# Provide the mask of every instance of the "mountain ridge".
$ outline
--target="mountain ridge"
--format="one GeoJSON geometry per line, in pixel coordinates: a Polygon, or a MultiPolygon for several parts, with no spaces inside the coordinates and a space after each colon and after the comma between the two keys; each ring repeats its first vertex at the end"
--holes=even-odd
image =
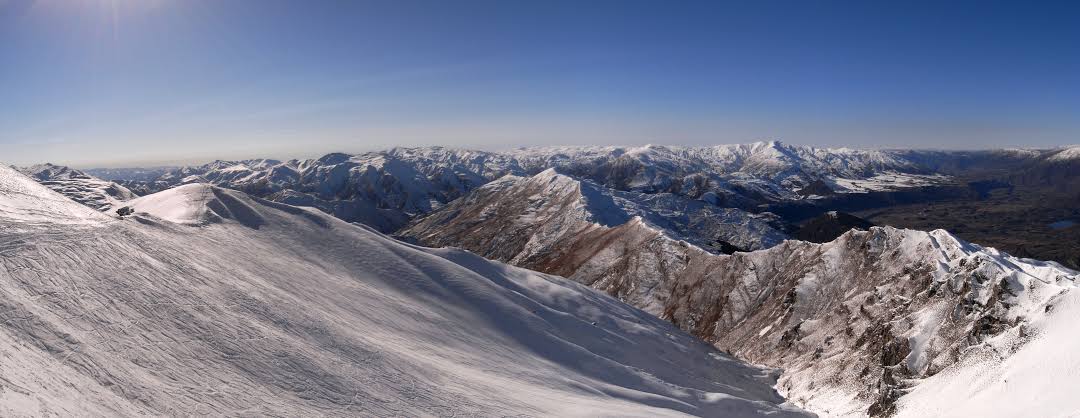
{"type": "Polygon", "coordinates": [[[366,227],[349,224],[313,209],[288,206],[207,185],[192,185],[135,203],[135,213],[121,218],[99,213],[67,199],[20,174],[0,166],[0,270],[6,277],[0,284],[0,342],[5,390],[0,393],[0,413],[7,415],[88,415],[92,416],[282,414],[334,416],[496,414],[668,416],[761,415],[808,416],[785,402],[771,386],[775,373],[741,363],[645,313],[566,280],[484,260],[460,250],[432,250],[400,243],[366,227]],[[94,222],[73,229],[71,217],[94,222]],[[233,216],[241,206],[254,212],[248,216],[233,216]],[[262,220],[256,229],[245,220],[253,217],[262,220]]]}
{"type": "MultiPolygon", "coordinates": [[[[784,369],[779,386],[788,396],[815,411],[844,415],[893,413],[900,396],[911,389],[903,382],[928,376],[955,365],[960,353],[980,341],[1024,328],[1024,323],[1038,320],[1039,310],[1048,304],[1042,281],[1065,292],[1074,287],[1078,274],[1056,263],[1014,258],[994,250],[970,244],[942,230],[924,232],[881,227],[849,231],[824,244],[788,240],[760,251],[718,255],[674,238],[637,217],[609,227],[590,222],[561,204],[543,210],[566,218],[539,217],[523,223],[506,221],[525,215],[544,188],[512,190],[514,185],[535,179],[506,179],[488,194],[481,187],[402,232],[424,245],[460,247],[520,266],[568,277],[632,304],[749,361],[784,369]],[[1032,309],[1017,300],[1033,294],[1032,309]],[[489,203],[489,194],[504,199],[504,203],[489,203]],[[821,380],[847,383],[834,386],[821,380]]],[[[578,200],[552,196],[544,202],[574,202],[578,200]]]]}
{"type": "Polygon", "coordinates": [[[78,170],[63,166],[47,163],[26,167],[18,168],[19,171],[33,178],[42,184],[80,203],[99,211],[107,211],[118,208],[123,201],[132,199],[136,195],[125,187],[114,182],[100,179],[78,170]]]}
{"type": "MultiPolygon", "coordinates": [[[[656,146],[634,148],[614,147],[576,147],[520,149],[504,152],[475,151],[440,147],[400,148],[356,154],[332,153],[317,159],[280,161],[263,159],[212,162],[204,165],[166,169],[152,180],[124,180],[121,169],[87,170],[114,178],[134,190],[152,192],[188,182],[207,182],[277,201],[316,207],[345,220],[365,223],[390,233],[412,218],[426,214],[481,185],[507,174],[530,176],[550,168],[621,191],[653,193],[667,192],[695,199],[708,194],[715,205],[749,208],[765,200],[798,199],[797,190],[815,180],[826,179],[838,192],[868,190],[938,183],[946,179],[926,177],[913,165],[884,152],[800,147],[773,142],[697,148],[656,146]],[[874,178],[875,173],[892,176],[874,178]]],[[[129,177],[145,179],[146,169],[129,177]]]]}

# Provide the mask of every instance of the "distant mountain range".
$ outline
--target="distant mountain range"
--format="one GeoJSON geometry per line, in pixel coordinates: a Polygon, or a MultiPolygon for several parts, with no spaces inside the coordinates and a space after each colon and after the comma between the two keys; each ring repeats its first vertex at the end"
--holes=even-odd
{"type": "Polygon", "coordinates": [[[1051,183],[1058,178],[1072,178],[1075,172],[1045,172],[1080,161],[1078,147],[1053,150],[1005,150],[964,152],[926,151],[874,151],[804,147],[773,142],[695,148],[662,146],[525,148],[507,152],[486,152],[440,148],[403,148],[352,155],[331,153],[319,159],[282,161],[262,159],[237,161],[216,161],[205,165],[156,169],[91,169],[88,174],[115,181],[143,194],[186,183],[205,182],[267,197],[287,191],[309,195],[316,206],[322,205],[346,219],[371,217],[362,210],[350,211],[333,202],[362,199],[380,207],[413,216],[425,214],[479,186],[507,174],[529,176],[553,167],[572,177],[588,180],[615,190],[648,193],[670,193],[729,207],[753,208],[764,203],[797,200],[811,200],[826,195],[893,191],[937,185],[957,185],[957,179],[977,175],[997,174],[1026,183],[1051,183]]]}
{"type": "Polygon", "coordinates": [[[271,160],[217,161],[205,165],[164,169],[157,172],[144,169],[113,169],[87,170],[91,174],[116,181],[144,194],[184,183],[205,182],[277,199],[289,199],[285,190],[308,195],[311,203],[347,220],[370,220],[377,225],[400,226],[393,222],[380,222],[368,207],[353,207],[337,202],[366,201],[378,208],[398,211],[410,217],[425,214],[479,186],[507,174],[529,176],[549,168],[617,190],[650,193],[670,193],[729,207],[753,207],[764,202],[806,198],[798,191],[822,181],[831,193],[866,192],[945,183],[949,180],[891,152],[801,147],[774,142],[763,142],[751,144],[696,148],[649,146],[633,148],[611,147],[579,147],[522,149],[501,153],[439,148],[402,148],[354,155],[330,154],[318,159],[281,161],[271,160]]]}
{"type": "MultiPolygon", "coordinates": [[[[234,224],[256,230],[273,229],[263,206],[326,223],[298,206],[311,206],[345,221],[365,224],[405,241],[430,247],[458,247],[485,258],[567,278],[630,304],[746,361],[783,369],[776,388],[795,404],[829,416],[963,414],[996,404],[1000,411],[1022,412],[990,394],[1013,393],[1029,402],[1080,382],[1064,374],[1047,381],[1021,371],[1042,355],[1069,367],[1078,364],[1055,346],[1076,346],[1068,337],[1080,274],[1068,267],[1080,262],[1080,240],[1059,240],[1054,237],[1080,235],[1080,149],[961,151],[872,151],[800,147],[774,142],[710,147],[575,147],[522,149],[499,153],[438,148],[403,148],[355,155],[331,154],[312,160],[251,160],[162,169],[92,170],[72,176],[64,168],[28,169],[44,185],[100,210],[130,207],[138,222],[158,228],[180,225],[234,224]],[[96,205],[110,180],[145,197],[96,205]],[[939,396],[973,381],[963,402],[939,396]],[[980,244],[1002,243],[1018,257],[962,239],[981,236],[980,244]],[[1001,380],[983,378],[984,373],[1010,373],[1001,380]],[[1067,265],[1030,259],[1044,255],[1067,265]]],[[[42,205],[75,209],[45,198],[42,205]]],[[[19,209],[26,217],[40,211],[19,209]]]]}
{"type": "MultiPolygon", "coordinates": [[[[440,148],[402,148],[351,155],[336,153],[318,159],[282,161],[272,160],[216,161],[205,165],[154,169],[92,169],[84,172],[116,183],[141,195],[192,182],[205,182],[278,202],[318,208],[346,221],[365,224],[390,234],[480,187],[506,175],[528,177],[553,167],[561,174],[597,186],[597,190],[630,193],[644,199],[682,205],[694,200],[731,213],[733,208],[768,220],[775,213],[771,226],[791,236],[801,223],[830,211],[848,212],[874,223],[922,229],[947,229],[969,239],[1035,257],[1053,259],[1080,269],[1080,228],[1053,229],[1046,226],[1061,221],[1080,223],[1080,213],[1073,214],[1047,203],[1080,200],[1080,147],[1043,150],[936,151],[831,149],[797,146],[775,142],[706,147],[558,147],[518,149],[506,152],[487,152],[440,148]],[[991,217],[961,217],[964,206],[1008,211],[1009,225],[996,225],[991,217]],[[956,206],[949,214],[927,217],[918,214],[950,206],[956,206]],[[1065,247],[1041,244],[1047,234],[1068,243],[1065,247]]],[[[695,242],[723,253],[743,248],[740,243],[729,247],[710,239],[695,242]]]]}

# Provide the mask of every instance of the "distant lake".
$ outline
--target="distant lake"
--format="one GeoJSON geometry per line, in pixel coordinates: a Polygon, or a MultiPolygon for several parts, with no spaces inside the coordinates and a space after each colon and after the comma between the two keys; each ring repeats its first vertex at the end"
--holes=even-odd
{"type": "Polygon", "coordinates": [[[1070,227],[1076,224],[1076,222],[1072,220],[1061,220],[1056,222],[1054,222],[1047,225],[1052,229],[1062,229],[1070,227]]]}

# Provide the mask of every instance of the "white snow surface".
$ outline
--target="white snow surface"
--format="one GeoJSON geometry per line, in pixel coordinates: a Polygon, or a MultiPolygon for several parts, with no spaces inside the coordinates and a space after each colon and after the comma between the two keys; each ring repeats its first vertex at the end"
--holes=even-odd
{"type": "Polygon", "coordinates": [[[192,183],[183,185],[147,196],[141,197],[128,202],[126,206],[131,208],[137,213],[141,212],[152,214],[157,217],[174,223],[196,225],[219,222],[224,218],[234,217],[230,209],[238,209],[250,214],[254,209],[241,202],[235,200],[230,193],[225,193],[220,189],[204,183],[192,183]],[[226,205],[221,202],[222,198],[230,200],[234,205],[226,205]]]}
{"type": "Polygon", "coordinates": [[[107,211],[121,206],[123,201],[129,200],[136,197],[131,191],[116,183],[100,179],[89,175],[84,172],[67,167],[50,164],[41,164],[33,166],[18,168],[18,170],[36,180],[47,187],[62,194],[75,201],[100,211],[107,211]]]}
{"type": "Polygon", "coordinates": [[[1069,161],[1076,160],[1080,159],[1080,145],[1062,148],[1061,149],[1049,157],[1048,160],[1057,162],[1064,161],[1069,161]]]}
{"type": "Polygon", "coordinates": [[[27,176],[8,167],[0,166],[0,219],[9,219],[16,222],[6,222],[0,225],[0,231],[19,228],[39,223],[78,224],[94,224],[109,219],[106,215],[97,212],[87,207],[76,204],[68,198],[43,186],[27,176]]]}
{"type": "Polygon", "coordinates": [[[946,232],[939,230],[931,233],[944,253],[960,251],[979,254],[985,262],[976,273],[991,277],[1006,275],[1010,287],[1016,286],[1023,290],[1005,298],[1011,307],[1004,318],[1017,325],[1003,333],[965,350],[960,361],[929,377],[917,382],[911,393],[901,398],[898,416],[968,416],[1001,417],[1029,416],[1062,417],[1080,415],[1080,399],[1076,398],[1074,389],[1080,382],[1080,341],[1076,337],[1080,332],[1080,295],[1076,287],[1080,274],[1055,263],[1013,257],[996,250],[962,242],[946,232]]]}
{"type": "Polygon", "coordinates": [[[1055,295],[1052,299],[1050,312],[1036,312],[1034,318],[1030,318],[1023,336],[1017,331],[1006,333],[969,350],[964,360],[919,383],[912,392],[902,398],[897,417],[959,417],[963,416],[1002,417],[1036,416],[1041,417],[1080,417],[1080,400],[1076,395],[1076,386],[1080,381],[1080,337],[1080,292],[1069,291],[1055,295]]]}
{"type": "Polygon", "coordinates": [[[863,193],[877,191],[894,191],[909,188],[929,186],[948,183],[951,178],[940,174],[918,174],[887,171],[865,178],[849,178],[829,177],[828,180],[836,190],[854,193],[863,193]]]}
{"type": "Polygon", "coordinates": [[[806,414],[786,405],[772,387],[776,373],[739,362],[650,315],[568,280],[484,260],[461,250],[416,248],[312,210],[250,198],[243,193],[193,184],[132,202],[137,214],[123,219],[111,218],[66,199],[10,169],[0,168],[0,386],[0,416],[256,415],[261,416],[675,416],[800,416],[806,414]]]}

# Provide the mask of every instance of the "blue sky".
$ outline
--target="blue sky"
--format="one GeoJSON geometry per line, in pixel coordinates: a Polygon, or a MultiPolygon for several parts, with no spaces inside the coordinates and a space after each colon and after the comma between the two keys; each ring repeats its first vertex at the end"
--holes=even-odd
{"type": "Polygon", "coordinates": [[[1011,2],[757,1],[494,1],[58,0],[50,1],[0,0],[0,161],[19,164],[48,161],[79,166],[151,164],[224,158],[313,156],[330,151],[359,151],[401,145],[444,145],[490,149],[537,145],[618,144],[708,145],[770,139],[819,146],[950,148],[1047,147],[1080,142],[1080,7],[1070,3],[1011,2]]]}

